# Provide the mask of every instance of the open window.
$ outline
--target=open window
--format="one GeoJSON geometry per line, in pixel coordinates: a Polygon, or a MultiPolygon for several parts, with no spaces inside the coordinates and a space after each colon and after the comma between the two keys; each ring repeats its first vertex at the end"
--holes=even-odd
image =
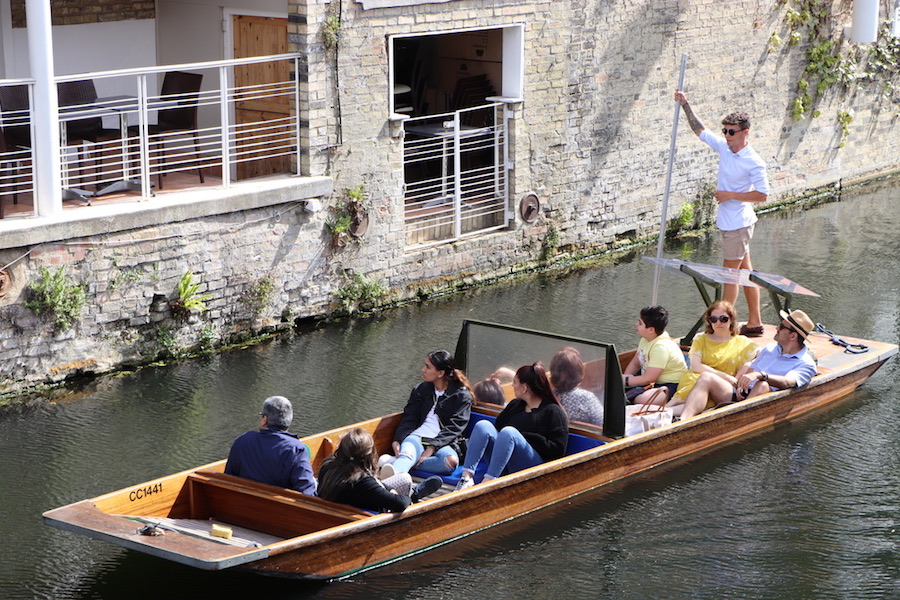
{"type": "Polygon", "coordinates": [[[408,247],[440,243],[505,227],[509,221],[507,176],[508,144],[507,126],[511,115],[507,103],[521,101],[522,83],[522,28],[516,26],[390,38],[391,81],[388,105],[394,120],[403,120],[404,144],[405,219],[408,247]]]}

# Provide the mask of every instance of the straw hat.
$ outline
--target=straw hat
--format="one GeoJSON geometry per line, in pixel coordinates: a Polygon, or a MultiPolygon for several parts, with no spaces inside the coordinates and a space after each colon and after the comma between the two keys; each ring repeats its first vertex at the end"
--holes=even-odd
{"type": "Polygon", "coordinates": [[[779,313],[782,319],[788,321],[804,340],[808,339],[809,334],[814,330],[814,323],[806,313],[800,310],[795,310],[788,313],[782,310],[779,313]]]}

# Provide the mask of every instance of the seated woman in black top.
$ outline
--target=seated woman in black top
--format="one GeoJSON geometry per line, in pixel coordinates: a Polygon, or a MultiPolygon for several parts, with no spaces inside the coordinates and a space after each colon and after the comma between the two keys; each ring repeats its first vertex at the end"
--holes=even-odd
{"type": "Polygon", "coordinates": [[[470,436],[460,481],[456,489],[460,490],[474,485],[473,475],[480,460],[486,453],[491,459],[484,480],[494,479],[506,472],[515,472],[562,457],[565,453],[568,436],[568,419],[553,390],[541,363],[537,362],[532,365],[520,367],[513,380],[513,389],[516,396],[497,417],[495,425],[484,419],[476,423],[470,436]]]}
{"type": "Polygon", "coordinates": [[[319,470],[318,496],[327,500],[343,503],[374,512],[402,512],[411,502],[416,502],[436,491],[442,484],[440,477],[434,476],[413,487],[409,473],[400,473],[384,481],[379,481],[374,475],[377,462],[374,439],[367,430],[356,428],[349,431],[342,439],[334,454],[325,459],[319,470]]]}

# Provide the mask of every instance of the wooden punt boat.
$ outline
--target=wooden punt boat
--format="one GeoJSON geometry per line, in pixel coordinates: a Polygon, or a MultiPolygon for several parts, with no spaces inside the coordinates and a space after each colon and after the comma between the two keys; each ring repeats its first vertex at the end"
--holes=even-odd
{"type": "MultiPolygon", "coordinates": [[[[224,474],[225,460],[212,463],[48,511],[43,515],[46,524],[205,570],[240,568],[266,575],[316,579],[341,578],[424,551],[612,482],[766,429],[832,403],[848,395],[899,350],[895,344],[818,334],[810,337],[810,346],[818,359],[820,373],[804,388],[771,393],[633,436],[621,437],[625,422],[621,369],[633,353],[616,354],[613,345],[468,320],[463,326],[456,355],[474,382],[501,364],[520,365],[552,353],[562,345],[575,345],[587,359],[584,385],[604,399],[607,417],[603,429],[575,422],[571,428],[569,454],[560,459],[455,492],[451,476],[440,493],[397,514],[376,514],[224,474]],[[210,536],[211,524],[225,525],[234,531],[231,540],[210,536]],[[867,347],[864,353],[845,352],[847,344],[867,347]]],[[[397,413],[302,438],[310,449],[315,469],[332,452],[344,431],[360,426],[373,433],[379,450],[387,450],[401,414],[397,413]]],[[[495,417],[500,410],[492,405],[475,405],[472,420],[495,417]]],[[[776,329],[769,324],[760,344],[770,341],[776,329]]]]}

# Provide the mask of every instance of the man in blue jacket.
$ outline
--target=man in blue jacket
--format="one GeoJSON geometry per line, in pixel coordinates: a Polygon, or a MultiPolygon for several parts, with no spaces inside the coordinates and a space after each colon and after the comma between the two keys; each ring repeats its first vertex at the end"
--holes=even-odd
{"type": "Polygon", "coordinates": [[[316,495],[316,481],[314,477],[307,448],[295,435],[287,432],[293,418],[292,405],[287,398],[280,396],[273,396],[265,399],[260,416],[260,423],[258,431],[248,431],[237,438],[232,446],[225,469],[225,473],[280,487],[293,489],[309,495],[316,495]]]}

